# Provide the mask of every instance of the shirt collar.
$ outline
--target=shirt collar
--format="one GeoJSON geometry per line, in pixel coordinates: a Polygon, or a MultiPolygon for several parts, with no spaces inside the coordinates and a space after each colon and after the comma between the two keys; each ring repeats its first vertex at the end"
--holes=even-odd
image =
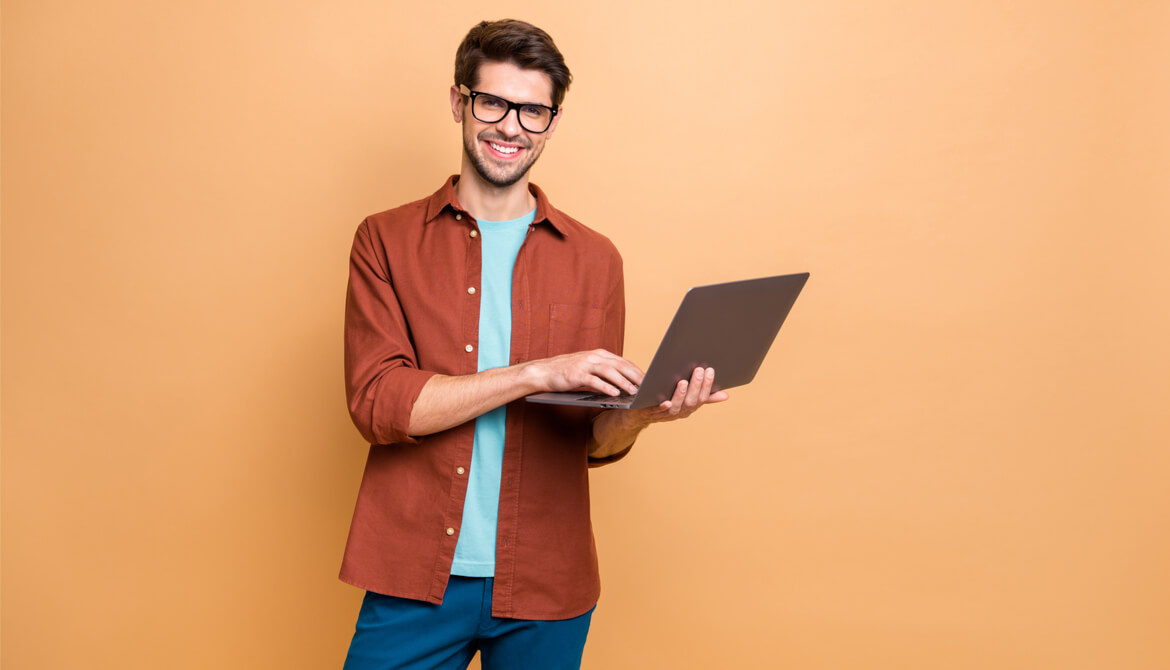
{"type": "MultiPolygon", "coordinates": [[[[534,225],[546,222],[563,236],[568,236],[570,225],[569,219],[549,203],[547,197],[539,187],[529,182],[528,186],[530,191],[537,201],[534,225]]],[[[426,222],[431,222],[448,207],[455,211],[471,215],[459,204],[454,187],[459,178],[459,175],[452,175],[439,190],[429,198],[427,207],[426,222]]]]}

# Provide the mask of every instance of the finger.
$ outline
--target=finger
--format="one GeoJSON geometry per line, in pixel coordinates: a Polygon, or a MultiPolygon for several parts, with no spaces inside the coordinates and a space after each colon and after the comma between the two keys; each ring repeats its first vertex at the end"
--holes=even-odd
{"type": "Polygon", "coordinates": [[[688,412],[692,412],[702,404],[700,399],[702,395],[707,371],[703,368],[696,368],[693,373],[684,402],[684,411],[688,412]]]}
{"type": "Polygon", "coordinates": [[[708,404],[723,402],[729,399],[729,394],[725,391],[720,391],[710,394],[707,401],[708,404]]]}
{"type": "Polygon", "coordinates": [[[636,393],[644,378],[644,373],[638,367],[622,358],[622,365],[618,367],[618,371],[630,386],[630,393],[636,393]]]}
{"type": "Polygon", "coordinates": [[[621,395],[623,391],[617,387],[609,383],[603,378],[594,375],[587,378],[583,387],[590,390],[613,396],[621,395]]]}
{"type": "Polygon", "coordinates": [[[708,367],[705,372],[702,388],[699,400],[700,404],[704,404],[709,401],[714,382],[715,372],[713,368],[708,367]]]}
{"type": "Polygon", "coordinates": [[[660,421],[672,418],[676,415],[685,395],[685,390],[687,382],[684,380],[677,383],[675,391],[671,398],[660,403],[657,407],[646,409],[653,421],[660,421]]]}
{"type": "Polygon", "coordinates": [[[613,367],[624,379],[628,380],[636,386],[640,386],[644,377],[643,371],[627,359],[611,354],[613,361],[613,367]]]}
{"type": "Polygon", "coordinates": [[[683,408],[690,384],[687,380],[680,380],[676,386],[675,392],[669,401],[669,411],[671,415],[677,415],[683,408]]]}
{"type": "Polygon", "coordinates": [[[566,380],[572,388],[595,391],[614,396],[626,392],[636,392],[636,387],[623,375],[615,370],[615,366],[625,361],[624,360],[604,350],[595,350],[566,355],[561,359],[565,367],[566,380]]]}
{"type": "Polygon", "coordinates": [[[644,377],[644,373],[638,367],[628,360],[605,350],[597,350],[593,352],[598,366],[593,372],[611,383],[623,389],[628,393],[636,393],[644,377]]]}
{"type": "Polygon", "coordinates": [[[628,372],[623,372],[623,370],[611,367],[605,367],[595,373],[598,376],[615,387],[619,387],[626,393],[633,394],[638,392],[638,383],[633,380],[628,372]]]}
{"type": "Polygon", "coordinates": [[[657,406],[639,411],[644,411],[649,421],[653,423],[669,421],[676,418],[676,412],[671,409],[677,405],[671,400],[665,400],[657,406]]]}
{"type": "Polygon", "coordinates": [[[641,385],[644,378],[644,372],[638,367],[627,360],[623,359],[624,365],[622,369],[624,375],[634,383],[639,386],[641,385]]]}
{"type": "Polygon", "coordinates": [[[666,400],[656,406],[635,410],[626,410],[627,412],[641,414],[645,422],[650,423],[655,423],[669,421],[672,417],[669,411],[670,401],[666,400]]]}

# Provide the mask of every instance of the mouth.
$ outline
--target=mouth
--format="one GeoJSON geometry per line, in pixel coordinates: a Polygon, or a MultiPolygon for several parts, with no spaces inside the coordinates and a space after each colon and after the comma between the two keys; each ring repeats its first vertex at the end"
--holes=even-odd
{"type": "Polygon", "coordinates": [[[517,144],[502,142],[491,140],[483,140],[483,143],[492,155],[502,160],[510,160],[515,158],[520,154],[523,147],[517,144]]]}

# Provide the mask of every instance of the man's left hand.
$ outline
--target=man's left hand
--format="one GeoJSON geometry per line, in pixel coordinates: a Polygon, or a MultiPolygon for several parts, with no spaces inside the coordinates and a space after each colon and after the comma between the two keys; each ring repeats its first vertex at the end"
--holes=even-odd
{"type": "Polygon", "coordinates": [[[715,375],[713,368],[695,368],[690,380],[680,380],[672,397],[657,406],[638,410],[615,409],[603,413],[595,420],[589,451],[590,457],[596,459],[607,458],[628,449],[642,429],[653,423],[671,421],[688,417],[705,404],[723,402],[730,396],[724,391],[712,392],[715,375]]]}
{"type": "Polygon", "coordinates": [[[690,380],[680,380],[672,397],[657,406],[638,410],[631,410],[630,414],[642,414],[638,418],[645,424],[677,420],[688,417],[705,404],[722,402],[730,398],[725,391],[712,392],[715,376],[714,368],[696,368],[693,372],[690,380]]]}

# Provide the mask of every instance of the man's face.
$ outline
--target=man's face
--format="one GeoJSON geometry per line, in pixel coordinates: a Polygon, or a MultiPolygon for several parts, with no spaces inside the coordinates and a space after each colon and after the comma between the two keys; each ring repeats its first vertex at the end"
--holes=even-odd
{"type": "MultiPolygon", "coordinates": [[[[525,130],[520,124],[515,110],[510,110],[506,116],[498,122],[489,124],[479,121],[472,113],[470,100],[461,95],[457,87],[451,87],[452,110],[455,122],[462,123],[465,156],[483,180],[497,187],[511,186],[523,178],[542,152],[546,141],[555,129],[561,115],[556,115],[546,133],[533,133],[525,130]]],[[[552,106],[552,81],[545,73],[535,70],[522,69],[510,63],[486,62],[479,67],[478,80],[472,89],[518,103],[533,103],[552,106]]]]}

